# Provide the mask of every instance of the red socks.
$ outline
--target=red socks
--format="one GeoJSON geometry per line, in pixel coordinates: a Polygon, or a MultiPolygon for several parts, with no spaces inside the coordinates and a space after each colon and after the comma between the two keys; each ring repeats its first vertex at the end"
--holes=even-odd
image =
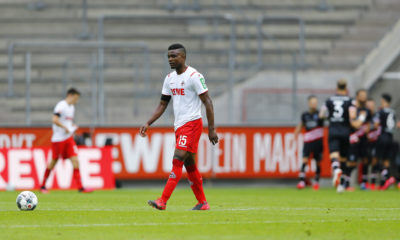
{"type": "Polygon", "coordinates": [[[167,202],[175,188],[179,181],[182,175],[182,170],[184,162],[177,159],[173,159],[173,167],[170,175],[163,192],[161,198],[164,202],[167,202]]]}
{"type": "Polygon", "coordinates": [[[187,166],[186,168],[191,187],[194,194],[199,203],[201,203],[206,202],[206,198],[203,189],[203,185],[202,187],[203,182],[202,178],[195,164],[190,166],[187,166]]]}
{"type": "Polygon", "coordinates": [[[46,168],[44,175],[43,181],[41,187],[45,187],[46,182],[50,174],[51,170],[48,168],[46,168]]]}
{"type": "MultiPolygon", "coordinates": [[[[82,189],[83,188],[82,184],[81,179],[79,168],[74,168],[73,171],[73,177],[77,184],[78,189],[82,189]]],[[[45,187],[45,184],[51,172],[51,170],[47,168],[46,169],[44,175],[43,181],[41,187],[45,187]]]]}
{"type": "Polygon", "coordinates": [[[77,184],[78,189],[82,189],[83,188],[81,180],[80,171],[79,173],[79,168],[74,168],[73,171],[73,177],[75,181],[77,184]]]}

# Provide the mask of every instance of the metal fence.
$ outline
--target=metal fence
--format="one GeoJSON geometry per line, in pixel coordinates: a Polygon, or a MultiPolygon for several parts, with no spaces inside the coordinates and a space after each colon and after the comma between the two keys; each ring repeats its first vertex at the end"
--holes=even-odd
{"type": "MultiPolygon", "coordinates": [[[[90,96],[83,96],[89,98],[91,102],[87,109],[86,113],[91,120],[89,125],[103,125],[105,121],[104,102],[104,69],[106,68],[104,58],[104,49],[110,49],[114,51],[117,49],[123,49],[126,54],[133,54],[132,50],[137,51],[130,57],[134,60],[134,56],[141,55],[140,59],[145,59],[141,65],[132,64],[132,71],[137,72],[142,72],[141,78],[145,83],[149,81],[149,65],[150,63],[148,59],[149,51],[146,44],[141,42],[133,43],[105,42],[13,42],[9,45],[8,52],[8,96],[13,97],[16,95],[14,89],[14,59],[15,55],[24,55],[25,81],[25,122],[27,126],[32,124],[31,116],[32,92],[31,88],[32,82],[32,59],[35,55],[56,54],[62,60],[59,65],[62,69],[60,73],[51,76],[54,81],[63,81],[56,83],[62,87],[62,92],[58,93],[60,98],[65,95],[67,86],[71,84],[71,74],[77,75],[78,69],[72,67],[74,60],[79,61],[74,64],[83,69],[84,76],[79,77],[85,81],[90,80],[89,87],[90,96]],[[100,48],[103,49],[102,60],[97,53],[100,48]],[[76,59],[73,59],[73,53],[79,54],[76,59]]],[[[40,83],[43,87],[38,94],[44,93],[47,87],[45,83],[40,83]]],[[[49,69],[55,67],[48,62],[49,69]]],[[[132,96],[134,94],[134,90],[132,86],[132,96]]],[[[38,77],[43,80],[45,76],[38,77]]],[[[132,78],[132,85],[134,84],[134,78],[132,78]]],[[[150,87],[146,85],[148,91],[150,87]]]]}
{"type": "MultiPolygon", "coordinates": [[[[227,76],[219,94],[227,94],[226,113],[229,119],[233,121],[233,109],[238,106],[233,106],[234,92],[234,85],[259,71],[274,68],[292,72],[292,91],[295,95],[297,86],[296,85],[297,69],[306,67],[305,52],[305,41],[304,22],[301,18],[260,16],[258,19],[252,20],[242,12],[242,17],[235,18],[230,15],[168,15],[162,16],[148,15],[144,16],[118,15],[105,15],[98,18],[97,25],[97,43],[54,43],[50,42],[40,43],[14,43],[9,46],[8,96],[14,96],[13,57],[16,47],[25,49],[26,97],[26,124],[31,124],[31,108],[28,102],[31,97],[30,93],[32,61],[32,52],[29,48],[40,48],[42,52],[61,48],[76,51],[86,48],[90,49],[88,65],[91,70],[85,78],[92,79],[92,108],[94,112],[90,115],[96,116],[90,124],[95,125],[102,125],[110,123],[106,118],[106,99],[104,86],[105,70],[105,53],[106,49],[119,49],[123,48],[140,49],[142,55],[141,60],[141,65],[136,62],[132,68],[136,68],[143,72],[141,78],[147,87],[131,93],[136,96],[146,96],[150,94],[158,94],[158,89],[153,89],[151,85],[152,77],[150,68],[152,61],[150,56],[155,53],[144,43],[133,44],[108,42],[106,31],[108,28],[105,23],[110,22],[116,23],[127,21],[133,22],[138,21],[152,22],[157,21],[172,21],[185,24],[196,22],[210,26],[210,32],[201,38],[219,39],[223,36],[219,30],[226,30],[225,25],[229,26],[229,43],[223,51],[214,53],[218,55],[225,55],[227,60],[226,67],[227,76]],[[264,56],[270,54],[277,56],[288,55],[287,51],[284,54],[278,40],[273,34],[263,31],[263,25],[268,24],[290,24],[299,26],[299,46],[298,50],[289,54],[293,60],[289,65],[281,62],[266,62],[264,56]],[[250,33],[246,30],[244,35],[238,35],[237,30],[238,24],[247,29],[256,28],[256,37],[250,36],[255,40],[259,43],[255,53],[249,49],[250,33]],[[244,56],[252,57],[256,55],[256,62],[247,61],[247,65],[237,64],[238,58],[244,56]],[[273,42],[277,48],[272,52],[265,53],[263,44],[269,41],[273,42]],[[246,51],[237,50],[237,42],[245,40],[248,47],[246,51]],[[248,71],[240,76],[236,73],[248,71]],[[220,23],[226,24],[221,28],[220,23]],[[254,69],[248,66],[255,66],[254,69]]],[[[62,79],[63,92],[65,92],[69,77],[74,70],[71,67],[73,59],[66,59],[62,64],[62,73],[59,78],[62,79]]],[[[80,36],[95,36],[88,29],[87,11],[88,7],[86,0],[82,0],[82,31],[80,36]]],[[[296,98],[295,96],[289,104],[295,113],[298,108],[296,98]]],[[[202,6],[202,1],[195,1],[187,6],[195,8],[202,6]]],[[[171,10],[178,7],[172,0],[167,2],[171,10]]],[[[234,6],[229,0],[225,2],[234,6]]],[[[135,34],[131,38],[136,39],[135,34]]]]}

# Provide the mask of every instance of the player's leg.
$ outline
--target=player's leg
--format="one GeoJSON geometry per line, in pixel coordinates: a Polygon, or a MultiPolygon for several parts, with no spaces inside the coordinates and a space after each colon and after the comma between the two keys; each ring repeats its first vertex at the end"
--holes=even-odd
{"type": "Polygon", "coordinates": [[[188,157],[185,160],[184,164],[188,174],[188,177],[189,183],[194,194],[198,202],[192,210],[209,210],[209,206],[206,199],[203,188],[203,180],[201,175],[199,172],[195,163],[195,155],[194,153],[190,153],[188,157]]]}
{"type": "Polygon", "coordinates": [[[306,179],[305,180],[306,175],[305,171],[311,152],[311,143],[307,142],[308,143],[304,143],[303,150],[303,159],[302,164],[300,168],[299,177],[299,181],[296,188],[301,189],[305,188],[306,182],[305,183],[306,179]]]}
{"type": "Polygon", "coordinates": [[[72,137],[66,140],[66,145],[64,149],[63,155],[64,159],[68,159],[72,162],[73,168],[73,178],[75,182],[77,185],[78,191],[82,193],[88,193],[93,192],[93,189],[88,188],[84,188],[82,182],[80,172],[78,154],[78,149],[75,142],[73,138],[72,137]]]}
{"type": "Polygon", "coordinates": [[[389,188],[390,186],[391,185],[395,183],[395,178],[390,176],[390,161],[391,160],[387,159],[383,161],[383,168],[381,173],[381,177],[380,190],[385,190],[389,188]]]}
{"type": "Polygon", "coordinates": [[[48,191],[45,185],[46,185],[47,180],[51,172],[54,168],[58,160],[59,159],[52,159],[50,163],[48,165],[44,173],[44,174],[41,186],[40,187],[40,191],[43,193],[48,193],[48,191]]]}
{"type": "Polygon", "coordinates": [[[343,175],[344,177],[344,186],[347,191],[354,191],[350,184],[351,176],[351,175],[353,171],[357,166],[357,161],[359,157],[359,152],[360,144],[358,143],[354,143],[349,145],[349,155],[348,159],[346,163],[346,168],[343,175]]]}
{"type": "Polygon", "coordinates": [[[41,186],[40,187],[40,191],[43,193],[48,193],[48,191],[45,185],[46,185],[47,180],[51,172],[54,168],[58,160],[58,158],[60,154],[60,150],[62,147],[63,143],[61,142],[53,142],[52,145],[52,158],[51,162],[47,165],[46,170],[45,170],[41,186]]]}
{"type": "Polygon", "coordinates": [[[340,158],[340,143],[338,138],[329,136],[329,149],[330,153],[331,165],[333,171],[333,175],[332,182],[333,186],[336,187],[339,185],[341,176],[342,174],[340,158]]]}
{"type": "Polygon", "coordinates": [[[308,156],[307,158],[304,154],[303,157],[303,159],[299,174],[299,181],[296,188],[301,189],[305,188],[306,184],[306,172],[305,172],[308,161],[308,156]]]}
{"type": "Polygon", "coordinates": [[[173,167],[166,185],[162,194],[162,200],[166,203],[169,199],[171,195],[179,181],[182,175],[182,170],[184,163],[185,159],[189,156],[189,152],[183,150],[177,149],[176,149],[174,154],[173,161],[173,167]]]}
{"type": "Polygon", "coordinates": [[[382,168],[380,175],[380,190],[386,190],[390,185],[394,183],[395,179],[390,177],[390,161],[392,154],[392,142],[387,139],[383,138],[382,138],[378,140],[377,153],[377,158],[381,160],[382,164],[382,168]]]}
{"type": "Polygon", "coordinates": [[[179,149],[175,149],[174,155],[173,158],[173,164],[172,169],[166,184],[162,193],[161,197],[154,201],[150,200],[148,202],[149,205],[157,209],[161,210],[165,210],[166,208],[166,204],[172,194],[172,193],[176,187],[182,175],[182,169],[184,164],[184,160],[188,157],[189,153],[189,152],[179,149]]]}
{"type": "Polygon", "coordinates": [[[348,180],[349,170],[347,167],[348,158],[350,145],[349,141],[349,137],[342,137],[340,138],[339,139],[339,149],[340,165],[342,172],[340,180],[340,184],[337,187],[337,192],[342,192],[346,189],[346,185],[348,180]]]}
{"type": "Polygon", "coordinates": [[[319,182],[321,170],[321,162],[323,154],[323,144],[322,140],[318,142],[316,148],[314,152],[314,157],[316,164],[315,178],[314,181],[313,186],[313,190],[319,190],[319,182]]]}
{"type": "Polygon", "coordinates": [[[360,189],[362,190],[366,190],[369,188],[369,184],[368,182],[369,178],[368,174],[369,172],[370,158],[370,153],[371,149],[368,147],[371,147],[367,141],[365,138],[365,140],[361,142],[360,154],[361,162],[361,182],[360,189]]]}
{"type": "Polygon", "coordinates": [[[392,141],[388,141],[387,144],[387,151],[385,152],[386,154],[384,158],[385,159],[383,163],[383,169],[381,175],[382,179],[386,180],[385,181],[382,187],[382,184],[381,186],[381,190],[385,190],[389,188],[392,184],[394,184],[396,180],[395,179],[391,174],[390,171],[391,160],[395,158],[395,154],[394,147],[395,149],[394,142],[392,141]]]}
{"type": "Polygon", "coordinates": [[[379,167],[378,160],[374,155],[371,161],[371,182],[369,186],[370,191],[371,190],[375,190],[376,188],[376,182],[379,171],[379,167]]]}
{"type": "Polygon", "coordinates": [[[93,189],[83,187],[82,181],[81,178],[79,165],[79,161],[77,156],[73,156],[68,158],[71,160],[73,167],[73,178],[77,185],[78,191],[84,193],[88,193],[93,192],[93,189]]]}

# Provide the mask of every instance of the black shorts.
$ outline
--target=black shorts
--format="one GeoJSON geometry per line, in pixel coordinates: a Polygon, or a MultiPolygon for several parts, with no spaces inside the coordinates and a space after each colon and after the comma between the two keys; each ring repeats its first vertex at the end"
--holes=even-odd
{"type": "Polygon", "coordinates": [[[323,149],[323,141],[321,140],[315,140],[317,141],[308,142],[304,143],[303,150],[303,159],[304,157],[309,158],[312,154],[313,158],[317,161],[319,161],[322,159],[323,149]]]}
{"type": "Polygon", "coordinates": [[[345,157],[346,158],[348,157],[350,141],[349,143],[349,136],[341,136],[329,135],[328,142],[329,140],[329,149],[330,153],[337,152],[339,152],[341,157],[345,157]]]}
{"type": "Polygon", "coordinates": [[[368,157],[371,161],[371,159],[376,157],[376,150],[377,142],[375,141],[373,142],[368,142],[368,157]]]}
{"type": "Polygon", "coordinates": [[[364,141],[361,141],[357,143],[350,144],[349,151],[349,161],[354,162],[358,161],[356,160],[367,158],[369,154],[368,151],[368,143],[364,141]]]}
{"type": "Polygon", "coordinates": [[[393,139],[392,137],[385,134],[382,134],[379,138],[376,145],[376,157],[381,160],[391,160],[394,156],[394,144],[393,139]]]}

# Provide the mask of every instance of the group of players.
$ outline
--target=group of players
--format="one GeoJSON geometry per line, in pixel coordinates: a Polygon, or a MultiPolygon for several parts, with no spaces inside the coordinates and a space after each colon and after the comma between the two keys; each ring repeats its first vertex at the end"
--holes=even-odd
{"type": "Polygon", "coordinates": [[[354,187],[351,183],[351,175],[360,161],[362,175],[360,189],[365,190],[386,190],[397,181],[390,173],[390,162],[395,157],[397,146],[393,139],[394,130],[400,127],[400,122],[396,123],[395,111],[390,108],[391,102],[391,96],[386,93],[381,95],[379,110],[377,112],[374,99],[368,97],[368,92],[364,89],[357,90],[354,100],[348,95],[347,84],[346,80],[338,80],[336,94],[328,98],[319,111],[317,96],[308,96],[309,109],[302,114],[300,123],[296,128],[295,133],[296,137],[304,127],[305,128],[303,154],[303,161],[299,175],[298,189],[304,189],[308,182],[305,171],[308,162],[311,157],[316,160],[315,180],[312,185],[314,190],[319,190],[320,167],[323,151],[324,123],[326,119],[329,123],[328,138],[331,164],[333,172],[332,184],[336,188],[337,192],[354,191],[354,187]],[[377,186],[378,176],[380,181],[377,186]]]}
{"type": "MultiPolygon", "coordinates": [[[[396,127],[400,127],[400,122],[396,124],[395,112],[390,108],[391,98],[390,94],[382,94],[381,109],[375,113],[375,102],[368,98],[367,90],[358,90],[354,100],[348,96],[347,83],[343,80],[339,80],[337,84],[337,93],[329,98],[319,112],[318,103],[316,96],[309,96],[309,110],[302,114],[301,121],[294,132],[297,136],[303,127],[307,130],[304,136],[303,162],[300,173],[300,181],[296,187],[303,189],[306,185],[305,168],[311,155],[317,161],[315,179],[312,189],[319,190],[320,164],[323,151],[324,122],[326,118],[329,122],[329,147],[333,173],[333,183],[338,192],[355,190],[350,186],[350,177],[357,164],[358,159],[362,159],[362,189],[376,189],[377,174],[380,170],[380,184],[379,189],[385,190],[396,181],[389,172],[390,162],[394,151],[393,132],[396,127]],[[371,182],[368,182],[368,163],[372,166],[370,178],[371,182]]],[[[203,190],[203,181],[195,163],[195,156],[203,126],[202,122],[201,105],[205,106],[208,123],[208,137],[212,144],[218,143],[218,136],[215,129],[213,105],[203,75],[191,66],[186,65],[186,48],[181,44],[172,44],[168,49],[168,61],[173,71],[167,75],[164,81],[160,102],[155,111],[146,123],[140,128],[139,132],[142,137],[146,137],[148,129],[165,111],[170,101],[173,100],[173,107],[175,118],[174,124],[176,139],[176,145],[172,162],[173,167],[162,194],[158,199],[148,201],[149,205],[159,210],[166,210],[167,203],[182,175],[183,166],[186,168],[189,182],[197,201],[192,210],[206,210],[210,209],[203,190]]],[[[88,193],[94,190],[83,187],[80,175],[77,148],[72,136],[77,127],[73,122],[74,116],[74,106],[80,98],[80,92],[72,88],[68,90],[66,98],[57,104],[53,113],[52,159],[45,171],[40,189],[41,193],[48,193],[46,182],[60,157],[71,160],[74,168],[73,176],[79,191],[83,193],[88,193]]]]}

